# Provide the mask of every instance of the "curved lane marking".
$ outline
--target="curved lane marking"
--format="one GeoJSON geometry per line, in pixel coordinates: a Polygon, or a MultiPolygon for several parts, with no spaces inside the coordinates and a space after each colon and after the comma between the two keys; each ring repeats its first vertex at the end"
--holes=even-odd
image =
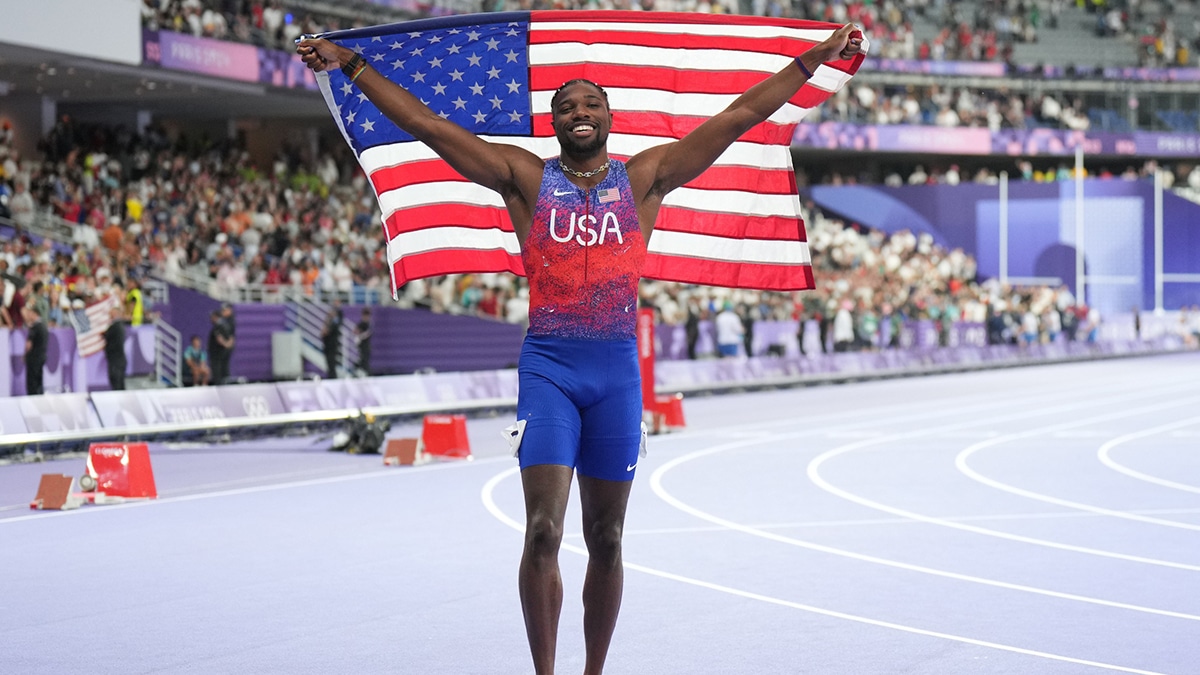
{"type": "MultiPolygon", "coordinates": [[[[985,476],[969,466],[968,459],[979,450],[1020,439],[1043,434],[1054,428],[1042,428],[1003,436],[973,444],[960,452],[955,459],[955,466],[962,473],[973,480],[996,489],[1025,498],[1090,513],[1168,527],[1200,531],[1200,525],[1136,514],[1059,498],[1025,489],[985,476]]],[[[1059,429],[1085,425],[1104,420],[1138,415],[1144,412],[1151,412],[1173,407],[1196,404],[1200,398],[1191,398],[1166,406],[1159,405],[1135,409],[1122,413],[1077,421],[1054,427],[1059,429]]],[[[1144,436],[1200,422],[1200,417],[1178,422],[1127,435],[1133,437],[1144,436]]]]}
{"type": "Polygon", "coordinates": [[[1106,466],[1116,471],[1136,479],[1169,488],[1193,493],[1200,494],[1200,487],[1168,480],[1137,471],[1117,462],[1111,458],[1111,450],[1121,444],[1144,437],[1161,433],[1200,422],[1200,418],[1192,418],[1181,422],[1148,429],[1115,438],[1101,445],[1097,452],[1099,460],[1106,466]]]}
{"type": "MultiPolygon", "coordinates": [[[[820,488],[850,502],[882,512],[930,524],[1012,541],[1090,555],[1195,572],[1200,572],[1200,566],[1067,544],[980,527],[922,514],[891,506],[860,496],[836,486],[823,478],[820,472],[821,466],[833,458],[859,449],[888,442],[925,436],[945,430],[969,427],[973,422],[967,422],[930,429],[894,434],[880,438],[848,444],[829,450],[819,455],[810,462],[807,469],[808,478],[820,488]]],[[[1032,414],[989,418],[988,424],[1068,411],[1076,406],[1060,406],[1054,409],[1046,408],[1032,414]]],[[[1105,399],[1115,402],[1136,400],[1142,396],[1128,396],[1105,399]]],[[[1103,419],[1111,419],[1121,413],[1111,413],[1103,419]]],[[[1064,425],[1054,425],[1041,430],[1060,428],[1064,425]]],[[[1088,405],[1098,402],[1094,398],[1088,405]]]]}
{"type": "MultiPolygon", "coordinates": [[[[920,628],[808,605],[710,582],[626,561],[622,564],[626,569],[688,585],[777,606],[785,607],[819,615],[926,637],[930,637],[1055,661],[1119,672],[1132,673],[1140,675],[1166,675],[1159,672],[1133,668],[1061,655],[920,628]]],[[[502,511],[494,501],[495,488],[504,480],[519,473],[519,467],[513,467],[498,474],[488,481],[481,490],[481,498],[486,509],[499,521],[519,532],[524,532],[524,526],[502,511]]],[[[561,547],[573,553],[586,556],[586,550],[581,547],[564,543],[561,547]]]]}

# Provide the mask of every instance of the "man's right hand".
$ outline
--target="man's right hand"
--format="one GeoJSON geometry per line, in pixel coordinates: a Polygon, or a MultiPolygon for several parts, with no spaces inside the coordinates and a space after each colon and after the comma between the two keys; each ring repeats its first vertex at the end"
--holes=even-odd
{"type": "Polygon", "coordinates": [[[298,41],[296,49],[305,65],[315,72],[321,72],[341,67],[346,64],[354,53],[350,50],[324,39],[312,38],[298,41]]]}

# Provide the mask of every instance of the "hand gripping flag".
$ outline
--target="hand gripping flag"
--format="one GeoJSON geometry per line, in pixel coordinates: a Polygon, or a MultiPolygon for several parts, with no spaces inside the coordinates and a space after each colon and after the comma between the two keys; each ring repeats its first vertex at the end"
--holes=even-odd
{"type": "MultiPolygon", "coordinates": [[[[615,120],[607,148],[618,160],[681,137],[839,28],[835,24],[759,17],[620,11],[534,11],[456,16],[327,33],[321,36],[355,50],[374,68],[411,92],[438,114],[491,141],[522,146],[544,159],[560,154],[551,125],[550,98],[567,79],[586,78],[606,88],[615,120]]],[[[813,278],[789,147],[797,122],[851,79],[864,58],[862,53],[851,60],[823,63],[790,102],[731,146],[706,173],[668,195],[659,213],[644,272],[645,277],[688,283],[776,290],[812,289],[813,278]]],[[[375,190],[381,209],[394,291],[411,279],[452,273],[509,271],[523,275],[518,243],[500,195],[465,180],[423,144],[397,128],[337,69],[319,75],[318,82],[330,109],[375,190]]]]}

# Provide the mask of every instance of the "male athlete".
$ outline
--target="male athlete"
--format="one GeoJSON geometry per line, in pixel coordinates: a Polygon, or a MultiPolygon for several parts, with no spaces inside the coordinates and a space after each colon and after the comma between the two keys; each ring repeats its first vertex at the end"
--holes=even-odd
{"type": "Polygon", "coordinates": [[[502,195],[512,222],[530,287],[529,329],[520,355],[517,441],[526,509],[526,530],[519,576],[521,602],[536,674],[553,674],[562,592],[558,555],[572,477],[578,475],[584,537],[589,556],[583,591],[586,675],[601,674],[617,618],[623,588],[622,530],[641,439],[641,396],[635,330],[639,281],[649,239],[664,196],[704,172],[731,144],[786,103],[822,62],[858,55],[863,40],[848,23],[779,72],[756,85],[684,138],[642,151],[624,163],[608,158],[607,140],[613,121],[604,89],[587,80],[569,80],[551,98],[552,122],[562,155],[545,161],[523,148],[486,141],[434,113],[410,93],[374,70],[351,50],[322,39],[301,40],[296,51],[314,72],[338,67],[397,126],[431,148],[463,176],[502,195]]]}

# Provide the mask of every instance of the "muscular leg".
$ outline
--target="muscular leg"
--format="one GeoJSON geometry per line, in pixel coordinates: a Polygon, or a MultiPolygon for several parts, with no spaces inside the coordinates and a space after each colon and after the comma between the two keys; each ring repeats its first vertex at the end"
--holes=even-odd
{"type": "Polygon", "coordinates": [[[562,582],[558,561],[558,553],[563,534],[563,526],[573,470],[564,465],[545,464],[526,467],[522,472],[526,511],[526,527],[523,553],[519,571],[519,589],[527,634],[536,674],[548,675],[553,674],[558,624],[563,597],[562,582]]]}
{"type": "Polygon", "coordinates": [[[619,612],[623,588],[623,571],[621,547],[624,520],[632,481],[610,481],[580,475],[579,479],[584,536],[589,555],[583,593],[585,646],[586,652],[585,675],[599,675],[602,671],[619,612]]]}

